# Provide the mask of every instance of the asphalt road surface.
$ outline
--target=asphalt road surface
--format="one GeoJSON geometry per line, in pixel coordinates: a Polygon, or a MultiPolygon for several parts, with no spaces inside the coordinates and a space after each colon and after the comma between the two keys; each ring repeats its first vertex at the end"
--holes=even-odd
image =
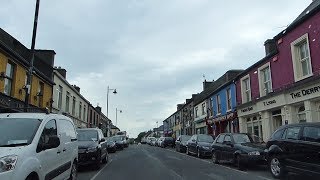
{"type": "MultiPolygon", "coordinates": [[[[264,180],[273,179],[269,171],[267,171],[266,166],[258,166],[250,167],[248,170],[242,171],[236,169],[231,165],[226,164],[220,165],[213,164],[209,159],[201,159],[181,153],[176,152],[172,149],[165,149],[157,147],[153,147],[148,145],[130,145],[129,148],[110,154],[109,162],[101,167],[98,171],[89,166],[85,167],[79,167],[78,180],[128,180],[126,179],[135,180],[198,180],[202,179],[207,180],[264,180]]],[[[286,178],[287,179],[299,179],[303,178],[293,175],[286,178]]]]}

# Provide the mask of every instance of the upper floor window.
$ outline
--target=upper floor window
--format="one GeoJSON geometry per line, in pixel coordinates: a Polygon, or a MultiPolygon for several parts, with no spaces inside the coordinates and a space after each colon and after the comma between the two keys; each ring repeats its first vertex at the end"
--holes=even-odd
{"type": "Polygon", "coordinates": [[[312,76],[311,60],[310,53],[308,37],[308,34],[305,34],[293,42],[291,44],[292,62],[293,60],[294,75],[295,81],[297,81],[301,80],[310,76],[312,76]]]}
{"type": "Polygon", "coordinates": [[[220,114],[221,112],[221,102],[220,95],[218,95],[216,96],[217,102],[217,114],[220,114]]]}
{"type": "Polygon", "coordinates": [[[251,101],[251,92],[250,83],[250,79],[249,75],[246,76],[241,79],[241,86],[242,98],[242,102],[245,103],[251,101]]]}
{"type": "Polygon", "coordinates": [[[258,71],[259,71],[259,82],[260,96],[264,96],[271,92],[272,92],[272,83],[271,78],[270,63],[266,63],[266,64],[260,67],[258,71]]]}
{"type": "Polygon", "coordinates": [[[84,105],[83,120],[87,119],[85,118],[86,116],[86,105],[84,105]]]}
{"type": "Polygon", "coordinates": [[[63,91],[63,87],[59,85],[58,90],[57,88],[58,94],[58,102],[57,100],[58,109],[61,109],[62,105],[62,99],[63,91]]]}
{"type": "Polygon", "coordinates": [[[231,110],[231,90],[229,87],[226,91],[227,103],[227,109],[230,110],[231,110]]]}
{"type": "Polygon", "coordinates": [[[206,114],[205,113],[205,103],[203,103],[202,106],[202,115],[206,114]]]}
{"type": "Polygon", "coordinates": [[[8,62],[6,66],[5,76],[4,85],[4,94],[8,95],[9,96],[10,96],[12,92],[13,80],[14,68],[14,64],[13,64],[10,62],[8,62]]]}
{"type": "Polygon", "coordinates": [[[76,97],[73,97],[72,110],[72,115],[75,115],[75,107],[76,101],[76,97]]]}
{"type": "Polygon", "coordinates": [[[69,113],[70,99],[70,94],[71,93],[67,92],[66,97],[66,106],[65,110],[68,114],[69,113]]]}
{"type": "Polygon", "coordinates": [[[82,108],[82,102],[80,102],[79,105],[79,117],[81,120],[82,108]]]}
{"type": "Polygon", "coordinates": [[[38,107],[43,107],[43,102],[44,88],[44,83],[40,81],[39,83],[37,97],[38,95],[38,107]]]}
{"type": "Polygon", "coordinates": [[[195,117],[198,117],[198,107],[195,107],[195,117]]]}

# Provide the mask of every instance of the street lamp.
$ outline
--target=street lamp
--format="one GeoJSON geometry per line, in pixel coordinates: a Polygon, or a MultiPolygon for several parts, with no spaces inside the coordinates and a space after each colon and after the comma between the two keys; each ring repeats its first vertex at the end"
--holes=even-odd
{"type": "MultiPolygon", "coordinates": [[[[37,29],[38,20],[39,8],[40,0],[36,0],[36,4],[34,20],[33,29],[32,39],[31,48],[31,58],[29,68],[27,74],[27,79],[25,91],[26,91],[25,98],[25,107],[28,107],[29,105],[29,101],[30,91],[32,80],[32,76],[34,65],[33,66],[35,51],[35,45],[37,29]]],[[[27,111],[26,109],[25,111],[27,111]]]]}
{"type": "Polygon", "coordinates": [[[116,107],[116,127],[117,125],[117,112],[120,111],[118,112],[122,113],[122,110],[118,110],[116,107]]]}
{"type": "Polygon", "coordinates": [[[116,94],[117,94],[117,93],[116,89],[110,89],[108,85],[107,90],[107,119],[108,117],[108,106],[109,92],[110,90],[114,90],[113,93],[116,94]]]}
{"type": "Polygon", "coordinates": [[[157,131],[156,136],[159,137],[158,132],[159,132],[158,125],[158,121],[156,121],[157,125],[157,131]]]}

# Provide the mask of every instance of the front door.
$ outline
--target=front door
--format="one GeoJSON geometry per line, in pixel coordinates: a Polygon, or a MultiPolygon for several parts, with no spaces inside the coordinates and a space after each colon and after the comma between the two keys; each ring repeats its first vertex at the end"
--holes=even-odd
{"type": "MultiPolygon", "coordinates": [[[[49,138],[51,136],[56,136],[58,135],[57,130],[57,125],[56,120],[49,120],[51,121],[47,122],[43,130],[38,143],[37,154],[39,161],[40,159],[41,167],[41,171],[43,172],[44,178],[45,179],[52,179],[58,177],[62,173],[59,173],[59,167],[61,163],[62,159],[62,146],[61,144],[56,148],[49,149],[43,150],[40,147],[45,144],[48,144],[49,138]]],[[[60,141],[61,142],[61,138],[60,141]]]]}

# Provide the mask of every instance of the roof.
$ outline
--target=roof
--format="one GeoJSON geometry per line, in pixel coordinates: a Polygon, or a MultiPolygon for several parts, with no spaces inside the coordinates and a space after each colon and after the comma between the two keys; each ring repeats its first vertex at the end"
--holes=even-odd
{"type": "Polygon", "coordinates": [[[276,34],[275,39],[278,39],[282,37],[291,31],[302,23],[307,19],[312,16],[316,13],[320,11],[320,0],[314,0],[297,18],[284,30],[277,35],[276,34]]]}
{"type": "Polygon", "coordinates": [[[111,129],[118,129],[121,130],[119,128],[112,124],[111,125],[111,129]]]}

